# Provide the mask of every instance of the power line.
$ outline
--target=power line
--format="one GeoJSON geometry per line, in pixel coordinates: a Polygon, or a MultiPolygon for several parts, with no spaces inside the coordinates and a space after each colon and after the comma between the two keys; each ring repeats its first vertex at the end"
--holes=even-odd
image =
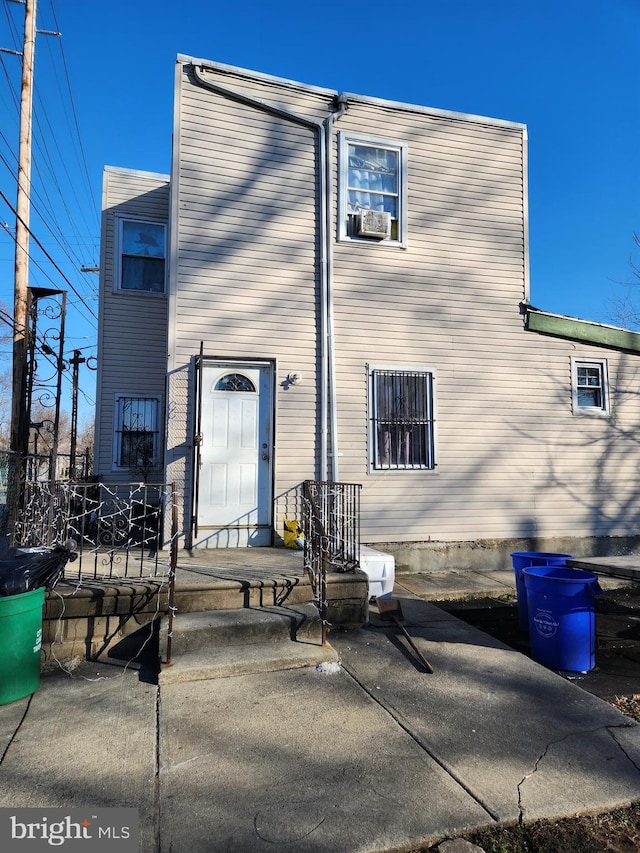
{"type": "MultiPolygon", "coordinates": [[[[36,86],[36,98],[42,109],[43,118],[50,132],[45,134],[37,112],[35,116],[35,124],[39,132],[39,137],[35,141],[36,146],[42,155],[43,161],[48,167],[48,172],[52,184],[55,188],[62,207],[75,237],[79,239],[79,233],[73,218],[58,176],[58,171],[62,171],[67,179],[69,188],[79,211],[81,207],[76,193],[75,184],[69,173],[66,159],[62,154],[57,140],[57,136],[52,126],[44,103],[36,86]],[[58,161],[61,165],[60,170],[56,170],[47,140],[51,140],[54,148],[58,155],[58,161]]],[[[47,199],[49,203],[49,215],[54,217],[53,206],[47,193],[47,199]]],[[[45,184],[40,173],[40,169],[36,169],[41,179],[44,188],[45,184]]],[[[81,258],[76,258],[77,265],[81,264],[81,258]]],[[[87,231],[89,227],[85,219],[84,225],[87,231]]]]}
{"type": "MultiPolygon", "coordinates": [[[[38,205],[33,202],[33,195],[32,196],[32,206],[35,210],[44,226],[49,232],[73,266],[81,261],[77,256],[72,257],[65,244],[69,244],[61,230],[58,228],[60,239],[56,234],[51,227],[44,216],[38,205]]],[[[17,180],[17,174],[12,170],[11,166],[4,155],[0,152],[0,159],[5,165],[12,176],[17,180]]],[[[40,200],[40,195],[37,189],[32,186],[32,193],[40,200]]],[[[9,145],[1,130],[0,129],[0,137],[9,145]]]]}
{"type": "MultiPolygon", "coordinates": [[[[27,228],[30,235],[47,258],[58,272],[87,309],[97,322],[98,317],[95,313],[55,261],[31,230],[27,228]]],[[[22,223],[24,226],[24,222],[19,216],[17,211],[9,201],[3,191],[0,189],[0,196],[11,210],[22,223]]]]}
{"type": "MultiPolygon", "coordinates": [[[[47,364],[54,368],[56,383],[52,460],[56,457],[61,394],[65,364],[62,353],[66,302],[66,291],[62,297],[62,309],[57,354],[46,341],[49,330],[39,334],[34,317],[27,314],[30,297],[37,291],[28,287],[30,261],[52,281],[51,276],[32,256],[31,240],[79,300],[75,307],[83,306],[96,321],[97,315],[30,227],[32,184],[31,174],[33,133],[33,101],[37,0],[24,0],[25,15],[22,48],[17,186],[17,202],[15,208],[1,189],[0,197],[16,217],[14,299],[13,336],[13,366],[11,432],[11,449],[15,452],[17,487],[26,472],[24,465],[28,449],[29,433],[29,419],[32,402],[33,381],[38,373],[38,360],[47,373],[47,364]]],[[[71,220],[71,216],[55,170],[45,132],[41,134],[44,165],[49,167],[52,177],[51,183],[62,199],[62,206],[71,220]]],[[[74,371],[73,391],[76,402],[78,390],[77,376],[74,371]]],[[[47,383],[49,379],[38,375],[38,381],[47,383]]],[[[51,204],[43,181],[47,203],[51,204]]],[[[50,127],[46,109],[42,110],[50,127]]],[[[58,154],[62,156],[52,132],[58,154]]],[[[56,218],[51,209],[49,213],[54,222],[56,218]]]]}
{"type": "Polygon", "coordinates": [[[13,47],[15,52],[19,52],[20,48],[20,39],[13,20],[9,11],[9,6],[7,0],[4,0],[4,4],[5,16],[7,19],[7,24],[13,38],[13,47]]]}
{"type": "MultiPolygon", "coordinates": [[[[35,124],[38,129],[38,137],[33,141],[41,154],[41,162],[46,168],[49,181],[45,181],[38,162],[34,163],[34,170],[38,175],[41,188],[39,193],[32,181],[29,190],[32,195],[39,199],[39,205],[33,205],[42,222],[71,263],[74,270],[83,262],[75,246],[88,245],[79,232],[74,214],[79,212],[83,216],[85,233],[93,231],[82,212],[83,208],[76,192],[77,180],[72,180],[68,167],[69,156],[63,156],[58,143],[61,134],[54,132],[46,102],[41,98],[36,79],[37,96],[44,125],[35,114],[35,124]],[[62,229],[59,214],[55,212],[52,199],[47,192],[47,183],[55,187],[57,196],[64,211],[74,238],[73,245],[67,238],[62,229]],[[63,191],[59,179],[60,174],[67,177],[69,189],[63,191]],[[66,202],[69,194],[75,199],[77,209],[71,210],[66,202]],[[53,150],[60,166],[54,166],[52,155],[53,150]],[[55,148],[50,151],[48,143],[52,140],[55,148]]],[[[51,59],[49,76],[56,80],[59,97],[55,99],[59,114],[61,105],[67,118],[68,138],[72,144],[78,163],[78,175],[83,176],[83,183],[99,230],[99,220],[94,195],[91,190],[86,158],[83,147],[70,79],[60,33],[46,33],[56,37],[60,47],[59,59],[51,48],[48,53],[51,59]],[[66,96],[57,67],[61,67],[66,85],[66,96]]],[[[84,279],[79,279],[73,290],[83,301],[90,297],[90,293],[84,289],[84,279]]],[[[3,67],[17,112],[19,112],[18,99],[11,79],[3,60],[3,67]]],[[[19,43],[12,18],[9,14],[7,0],[4,1],[4,8],[15,43],[19,43]]],[[[5,158],[1,158],[15,181],[17,175],[5,158]]],[[[50,3],[52,16],[58,30],[58,22],[53,3],[50,3]]],[[[11,152],[11,146],[0,130],[0,135],[11,152]]],[[[92,238],[93,252],[97,244],[97,238],[92,238]]],[[[47,31],[37,30],[41,34],[47,31]]]]}
{"type": "MultiPolygon", "coordinates": [[[[91,182],[86,157],[81,135],[77,114],[75,107],[69,74],[64,51],[64,45],[61,35],[60,40],[60,50],[69,96],[75,127],[84,169],[85,176],[89,190],[89,199],[92,203],[97,222],[99,223],[100,217],[94,198],[90,190],[91,186],[91,182]]],[[[56,29],[59,29],[54,7],[53,0],[49,0],[55,24],[56,29]]]]}
{"type": "MultiPolygon", "coordinates": [[[[57,283],[36,258],[29,252],[29,257],[30,261],[44,276],[54,287],[57,288],[57,283]]],[[[6,226],[2,226],[10,235],[17,243],[17,239],[14,235],[10,233],[6,226]]]]}
{"type": "MultiPolygon", "coordinates": [[[[42,346],[47,343],[43,336],[36,334],[36,341],[41,345],[40,353],[51,367],[57,370],[62,370],[62,379],[73,386],[73,380],[65,370],[59,365],[57,357],[54,362],[48,352],[42,350],[42,346]]],[[[15,326],[14,318],[5,311],[0,308],[0,321],[5,323],[13,329],[15,326]]],[[[82,395],[86,403],[90,405],[95,405],[95,400],[92,399],[84,389],[78,387],[78,390],[82,395]]],[[[86,347],[84,348],[75,348],[71,351],[79,351],[82,349],[87,349],[92,347],[86,347]]]]}

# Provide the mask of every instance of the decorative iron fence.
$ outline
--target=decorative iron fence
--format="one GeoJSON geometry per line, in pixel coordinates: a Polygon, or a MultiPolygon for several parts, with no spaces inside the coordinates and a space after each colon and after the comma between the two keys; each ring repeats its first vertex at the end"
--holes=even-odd
{"type": "Polygon", "coordinates": [[[12,482],[14,469],[13,460],[14,455],[10,450],[0,449],[0,536],[5,537],[7,534],[11,508],[11,490],[10,486],[12,482]]]}
{"type": "MultiPolygon", "coordinates": [[[[75,459],[75,466],[71,467],[71,454],[58,451],[55,458],[55,480],[68,480],[74,482],[90,479],[92,465],[91,452],[88,447],[84,452],[77,453],[75,459]]],[[[28,454],[25,459],[26,481],[43,481],[51,479],[50,475],[53,468],[53,462],[51,454],[28,454]]]]}
{"type": "Polygon", "coordinates": [[[314,481],[308,480],[303,483],[303,528],[305,535],[304,566],[310,580],[314,597],[322,622],[322,644],[326,645],[327,617],[327,571],[353,571],[359,565],[360,553],[360,484],[314,481]]]}
{"type": "Polygon", "coordinates": [[[171,513],[176,501],[175,489],[167,484],[147,484],[143,483],[121,484],[30,481],[25,484],[13,533],[13,544],[21,546],[52,546],[73,540],[77,547],[77,559],[65,567],[65,578],[119,579],[147,578],[168,575],[172,543],[177,535],[175,513],[171,513]]]}

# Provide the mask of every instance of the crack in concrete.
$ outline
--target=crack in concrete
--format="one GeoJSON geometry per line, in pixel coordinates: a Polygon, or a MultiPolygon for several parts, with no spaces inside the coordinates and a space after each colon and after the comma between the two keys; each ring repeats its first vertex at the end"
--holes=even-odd
{"type": "Polygon", "coordinates": [[[517,786],[517,805],[519,813],[518,819],[518,823],[521,827],[524,822],[524,813],[526,809],[522,802],[523,796],[522,788],[526,781],[533,777],[537,771],[541,762],[543,761],[552,747],[556,746],[573,737],[591,734],[595,734],[601,731],[606,731],[629,761],[638,769],[640,769],[633,759],[631,758],[614,736],[613,731],[617,729],[633,728],[634,723],[625,723],[618,726],[609,726],[603,725],[593,729],[576,732],[570,732],[558,740],[549,742],[534,763],[532,768],[521,780],[517,786]]]}
{"type": "Polygon", "coordinates": [[[161,756],[161,731],[160,727],[161,713],[161,698],[159,684],[156,688],[155,717],[155,742],[154,775],[153,810],[154,816],[154,846],[156,853],[161,853],[161,832],[160,828],[161,806],[160,774],[161,756]]]}
{"type": "Polygon", "coordinates": [[[608,733],[623,754],[638,771],[640,771],[640,766],[631,756],[615,736],[615,731],[618,729],[624,729],[633,728],[635,724],[631,723],[613,727],[608,727],[608,733]]]}
{"type": "Polygon", "coordinates": [[[526,810],[522,802],[522,787],[526,781],[532,777],[537,771],[540,764],[547,754],[550,748],[554,745],[560,743],[572,735],[567,735],[558,741],[548,743],[543,751],[534,763],[532,770],[523,777],[517,786],[517,806],[519,814],[518,815],[518,825],[522,826],[524,822],[524,813],[526,810]]]}
{"type": "Polygon", "coordinates": [[[284,840],[280,838],[270,838],[266,835],[262,833],[258,825],[258,822],[262,812],[258,811],[254,816],[254,831],[258,838],[267,843],[278,844],[297,842],[309,837],[313,833],[325,822],[326,817],[322,817],[313,827],[299,835],[292,835],[284,840]]]}

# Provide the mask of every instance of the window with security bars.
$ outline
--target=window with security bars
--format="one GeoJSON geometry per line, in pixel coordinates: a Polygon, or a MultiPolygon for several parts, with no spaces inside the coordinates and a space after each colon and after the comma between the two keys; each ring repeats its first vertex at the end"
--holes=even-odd
{"type": "Polygon", "coordinates": [[[609,394],[607,378],[607,367],[606,360],[588,360],[572,359],[572,376],[574,412],[581,414],[606,414],[609,410],[609,394]]]}
{"type": "Polygon", "coordinates": [[[153,469],[157,465],[159,453],[159,397],[138,397],[120,396],[116,401],[115,455],[114,462],[117,467],[143,472],[153,469]]]}
{"type": "Polygon", "coordinates": [[[376,470],[403,469],[434,469],[436,465],[433,373],[428,371],[373,369],[371,373],[372,388],[371,392],[372,406],[371,426],[372,444],[372,468],[376,470]]]}

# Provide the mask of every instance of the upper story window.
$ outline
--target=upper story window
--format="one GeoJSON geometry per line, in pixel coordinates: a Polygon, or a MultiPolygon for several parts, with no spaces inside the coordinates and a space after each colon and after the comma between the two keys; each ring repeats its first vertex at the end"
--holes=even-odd
{"type": "Polygon", "coordinates": [[[120,222],[120,266],[119,289],[123,291],[158,293],[163,294],[165,290],[165,260],[166,228],[163,224],[123,218],[120,222]]]}
{"type": "Polygon", "coordinates": [[[370,370],[370,441],[372,470],[405,469],[436,469],[436,458],[434,380],[434,371],[390,368],[380,369],[375,368],[370,370]]]}
{"type": "Polygon", "coordinates": [[[407,232],[406,192],[407,170],[407,148],[406,144],[376,138],[344,133],[340,133],[340,181],[338,238],[344,239],[405,245],[407,232]]]}
{"type": "Polygon", "coordinates": [[[607,361],[603,359],[584,359],[572,358],[572,393],[574,414],[582,414],[599,415],[608,414],[610,409],[609,400],[609,392],[607,372],[607,361]]]}
{"type": "Polygon", "coordinates": [[[158,466],[160,454],[160,397],[139,397],[119,395],[116,397],[114,441],[114,467],[127,469],[139,472],[151,471],[158,466]]]}

